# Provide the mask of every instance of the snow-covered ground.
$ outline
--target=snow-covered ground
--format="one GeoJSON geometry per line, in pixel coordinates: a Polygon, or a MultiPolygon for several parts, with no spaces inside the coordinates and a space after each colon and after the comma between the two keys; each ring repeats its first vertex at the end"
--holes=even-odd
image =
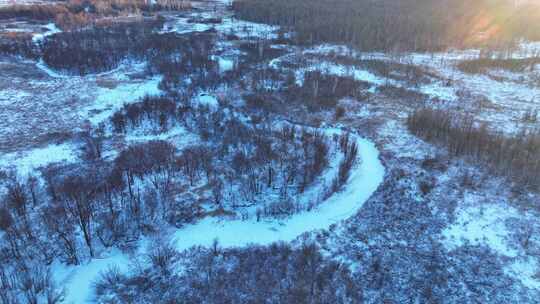
{"type": "Polygon", "coordinates": [[[25,178],[36,171],[38,169],[54,163],[62,163],[67,164],[75,162],[78,158],[74,147],[67,143],[62,144],[52,144],[45,147],[33,149],[28,151],[20,152],[22,151],[5,154],[0,156],[0,168],[7,170],[12,170],[21,177],[25,178]]]}
{"type": "Polygon", "coordinates": [[[47,146],[39,142],[39,138],[53,132],[67,133],[83,130],[90,125],[96,125],[110,117],[114,112],[125,104],[136,101],[147,95],[157,95],[162,92],[157,88],[160,81],[159,77],[152,78],[132,79],[126,75],[140,71],[145,65],[140,65],[125,66],[117,71],[104,75],[91,75],[83,77],[57,78],[52,78],[36,80],[30,79],[25,82],[21,79],[14,78],[11,84],[13,88],[0,89],[0,105],[3,109],[0,115],[3,119],[1,123],[5,148],[13,151],[8,153],[0,154],[0,169],[16,168],[22,174],[38,167],[45,166],[50,163],[66,160],[73,160],[79,152],[71,145],[62,143],[47,146]],[[16,146],[10,145],[11,141],[15,142],[16,146]],[[18,150],[18,146],[25,147],[18,150]]]}
{"type": "MultiPolygon", "coordinates": [[[[139,78],[126,76],[143,71],[144,64],[128,63],[110,72],[82,77],[68,77],[37,62],[36,66],[46,77],[37,80],[21,77],[13,80],[8,75],[0,86],[1,125],[8,137],[14,137],[29,124],[36,128],[43,123],[47,132],[51,130],[48,126],[64,124],[64,120],[74,120],[73,124],[65,124],[61,130],[79,130],[84,122],[94,126],[106,119],[125,103],[133,102],[147,94],[156,95],[161,93],[158,87],[160,78],[139,78]],[[40,111],[48,111],[45,118],[36,119],[40,111]],[[7,125],[14,130],[7,132],[7,125]],[[50,106],[51,99],[57,104],[50,106]]],[[[377,53],[357,54],[342,46],[325,45],[305,50],[302,54],[314,54],[327,55],[331,52],[358,56],[362,58],[405,63],[425,68],[436,75],[431,82],[411,89],[453,105],[475,110],[479,118],[492,124],[492,128],[510,133],[517,130],[522,113],[531,107],[539,107],[540,88],[524,81],[512,73],[501,71],[494,72],[499,79],[486,75],[474,75],[461,72],[455,66],[459,61],[476,58],[479,51],[473,50],[431,54],[406,54],[398,56],[377,53]],[[480,108],[477,104],[480,97],[486,98],[491,106],[480,108]],[[463,95],[464,90],[472,96],[463,95]]],[[[207,217],[194,224],[173,231],[170,236],[179,250],[197,246],[209,246],[216,240],[224,247],[243,246],[250,244],[267,244],[278,241],[291,241],[304,233],[329,227],[354,215],[383,181],[385,169],[379,160],[379,152],[371,141],[355,136],[359,146],[359,161],[344,190],[335,194],[313,210],[299,213],[280,221],[227,219],[207,217]]],[[[528,217],[506,200],[486,199],[486,192],[465,192],[457,204],[455,220],[442,231],[442,241],[449,252],[465,244],[486,246],[501,256],[510,260],[507,272],[531,288],[540,288],[540,281],[535,277],[539,269],[539,261],[514,244],[512,221],[528,217]]],[[[131,257],[117,250],[109,250],[84,265],[68,266],[56,262],[53,266],[54,279],[66,290],[66,303],[83,303],[91,301],[93,282],[101,272],[114,265],[124,272],[131,257]]],[[[381,124],[377,136],[384,145],[385,152],[389,151],[402,159],[420,161],[436,153],[436,149],[409,134],[403,123],[407,113],[393,105],[392,110],[382,114],[387,121],[381,124]]],[[[276,38],[279,27],[240,21],[227,16],[220,24],[188,22],[190,18],[208,19],[215,17],[215,13],[205,12],[169,20],[164,27],[163,32],[191,33],[214,29],[223,34],[233,34],[242,38],[261,37],[276,38]]],[[[0,155],[0,168],[12,168],[23,176],[40,167],[57,162],[75,162],[78,157],[77,147],[68,142],[29,148],[0,155]]],[[[331,75],[350,76],[373,85],[372,94],[378,86],[389,85],[405,88],[405,83],[377,75],[371,71],[324,61],[295,70],[297,83],[301,84],[305,72],[317,70],[331,75]]],[[[184,138],[182,144],[199,140],[180,128],[174,128],[158,136],[134,133],[124,138],[129,143],[156,139],[184,138]]],[[[369,111],[379,105],[365,104],[355,113],[347,113],[348,117],[359,118],[380,114],[384,109],[376,113],[369,111]]],[[[215,57],[222,72],[234,69],[234,58],[221,55],[215,57]]],[[[220,106],[218,100],[208,94],[199,97],[194,105],[204,105],[214,109],[220,106]]],[[[278,67],[279,62],[296,56],[292,53],[271,61],[269,66],[278,67]]],[[[34,36],[35,41],[58,30],[49,24],[45,33],[34,36]]],[[[534,45],[524,44],[520,57],[534,52],[534,45]]],[[[439,181],[448,182],[454,181],[444,176],[439,181]]],[[[142,239],[138,248],[144,248],[142,239]]],[[[26,131],[35,132],[33,127],[26,131]]]]}
{"type": "MultiPolygon", "coordinates": [[[[519,237],[515,236],[517,228],[515,223],[524,222],[529,226],[524,229],[536,230],[534,222],[530,220],[530,215],[513,207],[510,201],[491,201],[491,197],[487,197],[479,193],[465,192],[463,201],[459,205],[454,223],[446,227],[443,231],[444,244],[450,250],[466,244],[486,246],[501,256],[511,260],[506,270],[509,274],[522,282],[525,286],[536,289],[540,289],[540,278],[535,277],[540,270],[537,259],[526,254],[521,246],[519,237]]],[[[536,235],[531,235],[531,245],[536,238],[536,235]]]]}
{"type": "Polygon", "coordinates": [[[133,102],[146,95],[157,95],[161,92],[158,88],[161,77],[146,78],[143,74],[145,63],[127,63],[110,72],[80,77],[68,77],[29,61],[11,60],[0,61],[0,69],[6,72],[0,75],[0,105],[2,109],[0,113],[0,151],[6,151],[13,152],[20,149],[29,149],[44,145],[43,138],[52,133],[61,134],[67,134],[83,130],[92,124],[96,124],[107,119],[117,109],[127,103],[133,102]]]}
{"type": "Polygon", "coordinates": [[[99,88],[97,97],[92,105],[81,110],[81,116],[87,117],[92,124],[96,125],[109,118],[116,110],[120,109],[123,105],[137,101],[143,97],[149,95],[159,95],[162,93],[158,86],[161,79],[160,77],[154,77],[143,82],[127,83],[121,83],[117,86],[113,88],[99,88]]]}
{"type": "Polygon", "coordinates": [[[509,206],[505,207],[499,204],[490,204],[483,201],[483,196],[467,192],[464,196],[463,208],[458,209],[457,220],[443,231],[443,235],[447,240],[446,245],[451,249],[461,246],[465,243],[486,245],[501,254],[511,257],[515,257],[519,253],[509,245],[514,241],[507,238],[510,234],[506,224],[507,219],[520,216],[518,212],[515,208],[509,206]]]}
{"type": "MultiPolygon", "coordinates": [[[[478,58],[480,51],[476,50],[467,50],[453,51],[429,54],[423,53],[404,53],[399,55],[376,53],[359,53],[345,46],[324,44],[302,50],[298,53],[291,53],[275,59],[270,62],[270,67],[279,68],[282,61],[293,61],[305,56],[324,56],[328,58],[334,55],[351,56],[356,59],[373,60],[390,63],[396,63],[420,67],[430,74],[428,83],[423,83],[413,86],[405,82],[377,75],[367,69],[330,62],[326,59],[316,60],[308,60],[308,64],[295,71],[297,83],[302,83],[304,73],[308,71],[319,71],[328,75],[351,76],[355,79],[367,82],[375,86],[370,91],[381,85],[388,85],[404,88],[424,94],[437,101],[434,105],[439,106],[450,106],[475,114],[479,120],[489,123],[491,128],[509,134],[516,133],[525,125],[522,120],[524,114],[531,109],[540,107],[540,87],[537,82],[540,77],[538,68],[529,72],[520,73],[498,70],[491,70],[486,74],[470,74],[462,71],[456,66],[459,62],[478,58]]],[[[538,54],[539,48],[537,43],[522,43],[510,58],[524,58],[538,54]]]]}
{"type": "MultiPolygon", "coordinates": [[[[313,65],[295,70],[295,76],[297,85],[302,85],[304,81],[304,77],[306,72],[318,71],[327,75],[340,76],[349,76],[356,80],[361,81],[367,82],[376,86],[382,85],[386,83],[390,83],[390,80],[379,77],[370,72],[369,71],[352,67],[323,61],[318,63],[317,65],[313,65]]],[[[271,65],[275,67],[276,62],[275,60],[271,62],[271,65]]]]}
{"type": "Polygon", "coordinates": [[[432,87],[431,91],[440,91],[445,92],[445,100],[457,103],[466,108],[472,108],[479,119],[489,123],[497,130],[507,133],[514,133],[519,130],[522,125],[520,121],[528,109],[540,107],[540,87],[536,84],[527,83],[527,78],[532,79],[535,73],[527,75],[525,79],[517,79],[516,73],[498,70],[497,77],[492,77],[488,74],[470,74],[460,71],[456,66],[464,57],[450,53],[443,53],[431,56],[423,54],[410,54],[406,60],[418,66],[424,66],[436,72],[444,78],[451,80],[451,87],[440,81],[438,87],[432,87]],[[462,96],[461,92],[469,92],[470,96],[462,96]]]}
{"type": "MultiPolygon", "coordinates": [[[[536,232],[539,228],[537,211],[523,208],[526,201],[536,205],[537,194],[527,193],[517,196],[512,191],[508,181],[490,174],[462,160],[451,162],[445,161],[445,151],[412,135],[407,129],[406,123],[407,113],[403,108],[396,108],[393,103],[388,104],[378,100],[360,106],[353,102],[349,102],[351,111],[348,115],[363,120],[383,121],[373,133],[380,146],[381,153],[390,153],[392,161],[398,162],[397,168],[401,169],[417,178],[422,169],[414,164],[430,159],[437,159],[449,167],[432,176],[436,181],[430,197],[425,201],[432,206],[435,213],[451,207],[450,201],[456,206],[440,235],[440,241],[448,251],[458,250],[462,246],[470,245],[488,248],[503,261],[505,273],[527,287],[537,291],[540,291],[540,264],[537,256],[539,240],[536,232]],[[461,184],[464,174],[470,174],[475,184],[469,187],[461,184]],[[523,243],[529,243],[526,247],[523,243]]],[[[389,164],[389,170],[396,169],[396,165],[389,164]]],[[[418,196],[419,201],[424,200],[418,196]]]]}
{"type": "Polygon", "coordinates": [[[254,219],[246,220],[224,220],[212,218],[207,218],[194,225],[191,225],[177,231],[174,238],[178,249],[186,249],[196,245],[210,246],[215,239],[220,245],[225,247],[244,246],[248,244],[257,244],[264,245],[279,241],[291,241],[306,232],[321,229],[326,229],[331,225],[339,222],[355,214],[362,205],[377,188],[384,178],[384,168],[378,158],[378,152],[373,143],[365,139],[356,137],[359,148],[359,162],[351,176],[344,190],[333,195],[314,210],[296,214],[280,222],[263,220],[258,222],[254,219]]]}
{"type": "Polygon", "coordinates": [[[116,267],[121,271],[127,271],[127,266],[129,262],[129,257],[120,251],[115,249],[102,254],[102,256],[94,259],[87,263],[75,266],[67,266],[61,263],[55,262],[52,266],[53,279],[64,289],[64,303],[69,304],[75,304],[92,303],[93,287],[94,281],[98,278],[100,274],[106,271],[112,267],[116,267]]]}
{"type": "MultiPolygon", "coordinates": [[[[182,250],[195,246],[211,246],[216,239],[221,247],[234,247],[245,246],[249,244],[259,244],[263,245],[281,241],[291,241],[306,232],[322,229],[327,229],[332,225],[346,219],[355,214],[383,181],[385,170],[379,159],[379,152],[371,141],[355,136],[359,149],[359,160],[347,184],[343,190],[333,195],[319,206],[314,209],[297,214],[279,222],[262,220],[258,222],[254,219],[244,221],[237,219],[231,220],[211,218],[206,218],[196,223],[175,231],[171,237],[177,249],[182,250]]],[[[100,272],[104,271],[111,267],[116,267],[123,271],[127,270],[128,257],[120,251],[105,252],[103,257],[94,259],[85,265],[77,266],[68,266],[58,263],[54,267],[55,278],[61,286],[65,286],[66,298],[66,303],[86,303],[91,301],[93,283],[99,276],[100,272]]],[[[137,255],[144,254],[146,240],[142,240],[139,248],[144,252],[138,251],[137,255]]]]}

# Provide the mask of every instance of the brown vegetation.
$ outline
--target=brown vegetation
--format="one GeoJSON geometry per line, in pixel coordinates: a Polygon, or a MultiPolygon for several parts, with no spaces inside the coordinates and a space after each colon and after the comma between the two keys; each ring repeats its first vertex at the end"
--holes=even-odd
{"type": "Polygon", "coordinates": [[[0,8],[0,20],[14,18],[26,18],[41,21],[54,21],[58,27],[69,30],[83,27],[98,20],[103,17],[125,15],[139,15],[143,12],[151,12],[163,10],[182,10],[191,8],[191,2],[187,0],[158,0],[153,3],[148,0],[71,0],[58,4],[15,5],[0,8]]]}
{"type": "Polygon", "coordinates": [[[515,59],[502,59],[482,58],[464,61],[460,62],[457,66],[461,71],[472,74],[476,74],[483,73],[490,69],[500,69],[509,71],[514,72],[524,72],[528,70],[534,70],[536,65],[540,64],[540,57],[529,57],[531,58],[515,59]]]}

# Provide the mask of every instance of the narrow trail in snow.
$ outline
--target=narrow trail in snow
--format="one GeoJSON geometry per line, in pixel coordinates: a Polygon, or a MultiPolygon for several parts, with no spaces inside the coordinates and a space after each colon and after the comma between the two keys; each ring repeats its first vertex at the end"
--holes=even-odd
{"type": "MultiPolygon", "coordinates": [[[[344,189],[336,193],[312,210],[299,213],[280,221],[263,220],[258,222],[254,219],[244,220],[220,220],[213,218],[206,218],[194,224],[175,231],[172,236],[173,243],[178,250],[183,250],[196,246],[211,246],[216,239],[222,247],[240,247],[252,244],[265,245],[280,241],[289,242],[308,232],[326,229],[335,224],[354,216],[377,189],[384,179],[385,169],[379,158],[379,152],[372,142],[355,134],[351,134],[358,144],[359,152],[357,162],[344,189]]],[[[116,267],[122,271],[128,271],[129,256],[115,249],[107,258],[95,259],[85,265],[80,265],[73,268],[57,265],[57,272],[63,274],[59,281],[65,286],[65,303],[86,303],[91,302],[93,283],[98,277],[100,273],[112,267],[116,267]]],[[[326,128],[321,130],[328,135],[337,134],[344,131],[333,128],[326,128]]],[[[139,254],[143,254],[146,249],[142,239],[139,254]]]]}
{"type": "MultiPolygon", "coordinates": [[[[379,159],[379,153],[375,146],[372,142],[353,134],[359,148],[359,154],[356,166],[354,167],[348,182],[343,190],[334,194],[313,210],[299,213],[281,221],[258,221],[254,219],[244,220],[231,220],[227,221],[211,218],[206,218],[194,224],[178,230],[174,235],[174,242],[177,248],[181,250],[187,249],[193,246],[210,246],[216,239],[222,247],[245,246],[249,244],[265,245],[280,241],[291,241],[304,233],[321,229],[327,229],[332,225],[353,216],[377,189],[384,179],[385,170],[379,159]]],[[[328,130],[323,130],[328,134],[328,130]]]]}

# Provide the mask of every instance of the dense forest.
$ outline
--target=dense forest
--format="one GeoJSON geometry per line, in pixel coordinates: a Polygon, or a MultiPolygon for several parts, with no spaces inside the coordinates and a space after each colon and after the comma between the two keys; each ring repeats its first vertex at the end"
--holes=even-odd
{"type": "MultiPolygon", "coordinates": [[[[45,38],[40,48],[42,53],[43,61],[52,68],[73,74],[84,74],[107,71],[116,67],[124,60],[140,61],[145,60],[153,60],[157,57],[164,57],[181,51],[186,44],[186,38],[182,39],[174,34],[159,34],[155,33],[164,23],[160,20],[149,20],[151,21],[139,22],[121,23],[108,26],[96,26],[89,29],[59,33],[45,38]]],[[[206,43],[201,38],[201,44],[206,43]]],[[[204,55],[201,49],[200,55],[204,55]]]]}
{"type": "Polygon", "coordinates": [[[454,47],[467,47],[486,44],[507,45],[521,38],[540,39],[540,28],[535,21],[539,19],[539,12],[534,3],[516,7],[512,1],[500,0],[464,1],[433,0],[380,1],[360,0],[339,0],[335,1],[323,0],[306,1],[300,0],[234,0],[233,9],[240,18],[289,27],[297,32],[297,41],[303,43],[316,43],[325,42],[349,44],[363,51],[434,51],[454,47]]]}

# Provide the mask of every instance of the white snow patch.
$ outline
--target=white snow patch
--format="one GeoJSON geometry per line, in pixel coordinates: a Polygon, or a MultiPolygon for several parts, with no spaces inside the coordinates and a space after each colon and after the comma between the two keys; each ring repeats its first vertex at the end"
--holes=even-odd
{"type": "Polygon", "coordinates": [[[214,57],[217,59],[219,67],[220,72],[223,73],[234,69],[234,60],[226,58],[221,57],[219,56],[214,57]]]}
{"type": "Polygon", "coordinates": [[[277,26],[274,26],[266,24],[246,21],[234,18],[224,18],[222,23],[216,26],[216,28],[219,32],[233,34],[241,38],[257,37],[262,38],[270,39],[274,39],[278,37],[277,33],[281,27],[277,26]]]}
{"type": "Polygon", "coordinates": [[[173,142],[176,146],[180,147],[184,147],[196,143],[199,139],[195,134],[190,132],[185,128],[181,126],[176,126],[164,132],[157,134],[153,134],[134,132],[129,132],[125,137],[125,141],[132,143],[143,142],[147,142],[153,140],[167,140],[174,139],[173,142]]]}
{"type": "MultiPolygon", "coordinates": [[[[196,32],[203,32],[213,29],[222,34],[233,34],[241,38],[255,37],[272,39],[278,37],[277,32],[280,27],[265,24],[246,21],[230,17],[222,18],[222,23],[215,24],[200,22],[187,22],[192,18],[180,17],[165,23],[162,33],[173,32],[180,34],[184,34],[196,32]]],[[[210,18],[222,17],[211,14],[199,13],[195,13],[191,15],[195,20],[198,18],[202,20],[210,18]]]]}
{"type": "Polygon", "coordinates": [[[483,245],[488,247],[496,253],[510,259],[505,268],[505,272],[509,275],[520,281],[527,287],[534,289],[540,289],[540,279],[536,276],[539,272],[539,265],[537,260],[534,255],[530,255],[520,249],[519,246],[515,246],[518,241],[512,237],[512,228],[510,224],[513,220],[526,218],[528,215],[524,214],[515,208],[501,202],[493,203],[487,203],[482,201],[482,196],[469,193],[465,193],[465,205],[458,211],[456,221],[442,232],[444,239],[443,244],[450,250],[454,249],[467,243],[474,245],[483,245]]]}
{"type": "Polygon", "coordinates": [[[15,152],[6,154],[0,157],[0,167],[2,167],[15,170],[21,177],[25,177],[29,175],[37,169],[48,165],[54,163],[67,162],[71,163],[77,161],[77,156],[74,150],[74,147],[68,144],[52,144],[42,148],[38,148],[23,152],[15,152]]]}
{"type": "MultiPolygon", "coordinates": [[[[332,63],[330,62],[324,61],[315,65],[311,65],[307,68],[297,69],[295,72],[296,83],[299,85],[302,85],[304,81],[304,76],[306,72],[318,71],[326,75],[330,75],[347,77],[351,77],[355,79],[355,80],[367,82],[373,84],[380,85],[391,82],[391,80],[379,77],[372,73],[366,70],[355,68],[355,67],[332,63]]],[[[277,62],[273,60],[270,64],[271,66],[275,66],[277,62]]]]}
{"type": "MultiPolygon", "coordinates": [[[[436,152],[436,150],[433,146],[425,144],[426,143],[410,133],[402,123],[399,123],[395,120],[389,120],[378,130],[379,134],[385,138],[389,138],[384,143],[385,149],[400,155],[400,157],[410,158],[420,160],[425,159],[436,152]]],[[[358,114],[366,116],[372,113],[365,108],[364,111],[358,114]]]]}
{"type": "Polygon", "coordinates": [[[512,276],[519,279],[525,286],[534,289],[540,289],[540,281],[536,276],[539,272],[538,261],[530,257],[529,258],[516,260],[512,265],[505,270],[512,276]]]}
{"type": "Polygon", "coordinates": [[[35,43],[37,43],[41,41],[46,37],[61,32],[61,30],[53,23],[49,23],[44,26],[44,27],[47,30],[43,33],[38,33],[33,35],[32,40],[35,43]]]}
{"type": "MultiPolygon", "coordinates": [[[[126,80],[125,74],[121,74],[121,70],[135,70],[140,71],[145,67],[146,63],[144,62],[131,61],[127,59],[123,61],[115,68],[111,70],[102,72],[96,73],[85,74],[84,76],[76,75],[72,75],[65,73],[61,71],[57,71],[51,68],[41,59],[35,63],[37,67],[47,74],[49,76],[53,78],[72,79],[92,80],[96,77],[111,75],[115,76],[118,79],[126,80]]],[[[28,60],[26,62],[32,62],[34,61],[28,60]]]]}
{"type": "Polygon", "coordinates": [[[129,258],[124,254],[118,250],[114,249],[105,258],[96,258],[85,264],[81,265],[68,265],[56,262],[52,266],[53,279],[64,288],[65,296],[63,303],[70,304],[75,304],[92,303],[93,287],[94,282],[98,279],[100,274],[112,267],[117,267],[121,271],[127,271],[127,266],[129,263],[129,258]]]}
{"type": "Polygon", "coordinates": [[[420,92],[429,96],[433,98],[436,98],[443,101],[454,101],[458,99],[455,88],[454,87],[442,84],[440,80],[432,83],[428,84],[421,85],[419,89],[420,92]]]}
{"type": "Polygon", "coordinates": [[[474,203],[476,200],[476,206],[459,209],[455,223],[447,227],[442,233],[446,240],[445,244],[449,250],[460,246],[467,242],[474,245],[483,245],[487,246],[499,254],[510,257],[515,257],[519,254],[516,249],[512,248],[508,242],[508,238],[509,232],[505,224],[506,220],[511,217],[518,217],[519,213],[516,209],[510,206],[503,206],[500,204],[482,204],[481,199],[477,196],[467,192],[464,199],[474,203]]]}
{"type": "Polygon", "coordinates": [[[88,118],[93,125],[96,125],[110,117],[115,111],[121,108],[124,104],[133,103],[145,96],[150,95],[159,95],[163,92],[158,87],[161,77],[155,77],[142,82],[121,84],[116,87],[111,89],[107,88],[99,88],[96,100],[94,105],[85,108],[81,111],[81,115],[88,118]]]}

